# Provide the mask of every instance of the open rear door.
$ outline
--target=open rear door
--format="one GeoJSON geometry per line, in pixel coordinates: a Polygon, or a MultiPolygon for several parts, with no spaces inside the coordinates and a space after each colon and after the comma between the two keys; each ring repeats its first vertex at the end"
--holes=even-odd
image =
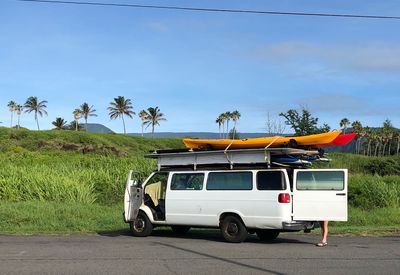
{"type": "Polygon", "coordinates": [[[321,221],[325,220],[332,221],[347,221],[347,196],[348,174],[347,169],[306,169],[302,170],[294,170],[293,185],[293,220],[300,221],[321,221]]]}
{"type": "Polygon", "coordinates": [[[140,207],[143,201],[143,195],[142,188],[138,185],[138,180],[135,173],[132,172],[134,171],[129,171],[129,173],[126,185],[124,199],[124,218],[125,222],[129,222],[133,221],[137,217],[139,210],[140,207]]]}

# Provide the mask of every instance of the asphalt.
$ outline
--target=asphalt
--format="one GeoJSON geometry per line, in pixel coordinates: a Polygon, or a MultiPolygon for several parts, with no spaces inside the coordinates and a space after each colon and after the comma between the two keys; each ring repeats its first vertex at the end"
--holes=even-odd
{"type": "Polygon", "coordinates": [[[238,244],[226,243],[217,231],[201,231],[189,232],[185,237],[175,236],[170,230],[155,231],[152,236],[145,238],[132,237],[125,232],[106,232],[96,235],[44,236],[26,236],[0,235],[0,274],[398,274],[400,274],[400,236],[382,237],[346,237],[330,236],[328,246],[320,249],[314,245],[319,239],[318,235],[282,234],[274,241],[262,242],[255,236],[250,236],[246,242],[238,244]]]}

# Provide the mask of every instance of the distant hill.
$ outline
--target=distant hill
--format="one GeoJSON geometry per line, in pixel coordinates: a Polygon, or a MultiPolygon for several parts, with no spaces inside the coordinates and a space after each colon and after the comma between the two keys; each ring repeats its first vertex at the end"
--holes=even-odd
{"type": "MultiPolygon", "coordinates": [[[[115,133],[112,130],[105,126],[101,124],[95,123],[89,123],[87,124],[88,128],[88,132],[95,133],[115,133]]],[[[84,125],[83,126],[84,128],[84,125]]]]}
{"type": "MultiPolygon", "coordinates": [[[[155,134],[154,132],[154,137],[163,138],[180,138],[187,137],[205,139],[216,139],[220,138],[220,134],[219,133],[209,132],[156,132],[155,134]]],[[[247,138],[262,137],[266,136],[266,133],[239,133],[240,139],[247,138]]],[[[140,136],[143,134],[139,133],[130,133],[127,135],[136,136],[140,136]]],[[[150,137],[153,135],[150,133],[144,133],[145,138],[146,137],[150,137]]]]}

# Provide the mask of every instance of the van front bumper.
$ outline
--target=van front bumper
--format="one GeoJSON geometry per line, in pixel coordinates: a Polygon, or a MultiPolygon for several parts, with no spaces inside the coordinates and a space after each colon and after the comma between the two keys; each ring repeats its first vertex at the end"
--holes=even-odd
{"type": "Polygon", "coordinates": [[[317,222],[310,221],[293,221],[289,222],[282,222],[282,226],[283,230],[291,231],[310,230],[311,230],[319,226],[316,226],[317,222]]]}

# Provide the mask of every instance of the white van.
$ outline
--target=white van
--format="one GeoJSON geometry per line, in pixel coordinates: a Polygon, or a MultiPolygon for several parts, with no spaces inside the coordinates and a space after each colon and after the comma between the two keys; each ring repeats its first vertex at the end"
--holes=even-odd
{"type": "Polygon", "coordinates": [[[125,190],[124,221],[129,223],[133,235],[142,237],[150,235],[154,226],[171,226],[176,233],[184,234],[192,227],[209,227],[220,228],[223,236],[228,242],[243,242],[249,233],[256,233],[260,239],[274,239],[282,232],[303,230],[308,231],[314,228],[317,222],[322,220],[337,221],[347,221],[347,185],[348,173],[346,169],[296,169],[288,168],[215,170],[210,168],[191,170],[174,168],[154,172],[140,185],[134,173],[130,172],[125,190]]]}

